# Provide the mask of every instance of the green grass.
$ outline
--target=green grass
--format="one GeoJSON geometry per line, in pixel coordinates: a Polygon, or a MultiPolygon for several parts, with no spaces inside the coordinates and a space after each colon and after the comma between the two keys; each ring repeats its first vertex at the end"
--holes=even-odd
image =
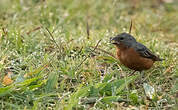
{"type": "Polygon", "coordinates": [[[102,109],[106,110],[115,109],[137,108],[146,109],[147,107],[153,109],[176,109],[177,105],[178,84],[177,81],[178,77],[177,63],[178,47],[177,43],[178,39],[178,9],[176,0],[171,3],[165,3],[161,4],[155,1],[145,0],[144,2],[140,0],[136,3],[134,1],[124,0],[47,0],[45,2],[42,0],[1,0],[0,3],[0,87],[0,109],[8,109],[12,110],[17,109],[37,110],[56,109],[72,110],[95,109],[102,109]],[[139,72],[132,76],[123,78],[127,74],[133,72],[122,65],[118,61],[107,54],[99,50],[92,50],[101,38],[98,48],[114,54],[115,47],[109,43],[109,38],[122,32],[128,32],[131,18],[133,22],[132,34],[138,41],[144,44],[155,53],[166,60],[160,62],[156,62],[153,68],[144,72],[144,81],[156,89],[156,97],[153,99],[148,99],[144,92],[142,84],[138,84],[139,76],[139,72]],[[13,83],[9,85],[3,85],[3,79],[5,75],[10,72],[13,83]],[[88,20],[90,34],[88,40],[86,30],[87,24],[88,20]]]}

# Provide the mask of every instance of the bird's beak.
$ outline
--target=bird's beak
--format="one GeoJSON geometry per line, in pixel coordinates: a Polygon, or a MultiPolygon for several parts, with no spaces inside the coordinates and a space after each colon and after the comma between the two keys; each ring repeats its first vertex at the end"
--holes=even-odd
{"type": "Polygon", "coordinates": [[[115,45],[119,45],[121,43],[117,41],[115,37],[113,38],[114,37],[110,37],[110,43],[114,44],[115,45]]]}

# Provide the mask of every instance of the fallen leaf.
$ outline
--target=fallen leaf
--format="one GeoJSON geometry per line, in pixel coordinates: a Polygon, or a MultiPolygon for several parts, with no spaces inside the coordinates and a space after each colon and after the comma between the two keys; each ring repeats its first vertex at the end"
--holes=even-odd
{"type": "Polygon", "coordinates": [[[5,86],[9,85],[13,83],[13,80],[11,78],[12,72],[8,72],[8,73],[3,79],[3,83],[5,86]]]}

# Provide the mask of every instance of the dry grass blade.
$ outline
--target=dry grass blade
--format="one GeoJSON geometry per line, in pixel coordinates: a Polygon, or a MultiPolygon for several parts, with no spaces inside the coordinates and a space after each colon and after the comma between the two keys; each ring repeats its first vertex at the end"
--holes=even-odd
{"type": "MultiPolygon", "coordinates": [[[[60,47],[59,46],[55,40],[53,35],[52,34],[49,30],[48,28],[45,28],[51,37],[53,41],[56,45],[59,50],[60,50],[60,47]]],[[[60,52],[61,52],[62,51],[60,51],[60,52]]]]}
{"type": "Polygon", "coordinates": [[[132,18],[130,22],[129,34],[131,34],[132,28],[132,18]]]}
{"type": "Polygon", "coordinates": [[[5,36],[6,34],[7,36],[8,31],[7,33],[7,28],[6,30],[3,26],[2,30],[5,36]]]}
{"type": "Polygon", "coordinates": [[[86,26],[87,24],[86,29],[87,35],[87,39],[89,39],[90,34],[90,30],[88,21],[88,17],[87,16],[87,21],[86,26]]]}
{"type": "Polygon", "coordinates": [[[169,66],[163,74],[170,73],[174,67],[173,63],[171,66],[170,64],[170,68],[169,66]]]}
{"type": "Polygon", "coordinates": [[[29,35],[30,33],[38,30],[41,29],[41,26],[35,28],[34,29],[27,32],[28,33],[25,33],[29,35]]]}
{"type": "MultiPolygon", "coordinates": [[[[82,62],[78,65],[76,70],[86,61],[89,56],[89,55],[85,57],[82,62]]],[[[96,50],[98,46],[101,41],[101,38],[97,43],[93,50],[90,52],[90,54],[96,50]]]]}
{"type": "MultiPolygon", "coordinates": [[[[113,54],[104,50],[100,48],[97,48],[94,50],[98,50],[116,59],[117,59],[113,54]]],[[[95,47],[90,46],[92,47],[90,48],[95,48],[95,47]]]]}

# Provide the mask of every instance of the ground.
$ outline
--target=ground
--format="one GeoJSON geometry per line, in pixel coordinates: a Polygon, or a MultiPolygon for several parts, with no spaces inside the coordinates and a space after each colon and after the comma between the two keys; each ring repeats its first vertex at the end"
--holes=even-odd
{"type": "Polygon", "coordinates": [[[1,0],[0,3],[0,89],[0,109],[4,110],[8,109],[43,110],[61,109],[68,110],[79,110],[88,109],[92,110],[99,109],[107,110],[114,109],[177,109],[178,85],[177,81],[178,71],[177,63],[178,47],[178,14],[178,2],[175,0],[125,0],[28,0],[1,0]],[[133,76],[129,76],[132,71],[122,65],[118,60],[114,58],[115,52],[115,47],[109,41],[110,38],[120,33],[129,31],[132,19],[132,25],[131,34],[140,42],[147,46],[154,53],[165,59],[160,62],[156,62],[150,70],[143,72],[142,84],[139,80],[141,78],[138,71],[133,76]],[[147,94],[150,90],[154,92],[149,97],[147,94]]]}

